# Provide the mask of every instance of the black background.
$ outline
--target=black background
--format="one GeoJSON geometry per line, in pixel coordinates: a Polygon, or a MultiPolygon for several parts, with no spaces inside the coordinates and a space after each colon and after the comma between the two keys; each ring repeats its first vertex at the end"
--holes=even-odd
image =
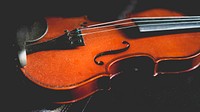
{"type": "MultiPolygon", "coordinates": [[[[99,21],[101,22],[118,19],[119,16],[132,1],[126,0],[78,0],[54,0],[50,1],[16,1],[16,3],[7,1],[5,10],[3,17],[3,27],[2,34],[4,34],[1,43],[3,49],[2,52],[3,60],[8,58],[8,61],[3,61],[2,74],[1,72],[2,80],[2,104],[8,112],[13,110],[21,112],[25,112],[33,110],[48,109],[53,109],[60,106],[52,104],[44,99],[42,93],[31,88],[27,84],[17,66],[16,56],[17,50],[15,43],[16,30],[18,26],[39,17],[50,16],[57,16],[70,17],[87,15],[90,20],[99,21]],[[8,44],[4,41],[8,40],[8,44]]],[[[148,111],[151,112],[157,112],[181,111],[185,112],[198,111],[200,110],[200,94],[199,83],[200,79],[199,72],[199,68],[192,72],[170,76],[172,75],[159,76],[155,78],[152,77],[152,68],[151,63],[145,65],[138,73],[132,72],[120,77],[118,77],[112,81],[112,87],[111,91],[107,92],[102,91],[93,96],[85,111],[86,112],[112,112],[131,111],[144,112],[148,111]]],[[[154,8],[165,8],[177,11],[187,15],[199,15],[200,13],[198,0],[137,0],[132,12],[135,13],[154,8]]],[[[70,107],[69,112],[75,111],[81,111],[86,101],[83,100],[74,104],[70,107]]]]}

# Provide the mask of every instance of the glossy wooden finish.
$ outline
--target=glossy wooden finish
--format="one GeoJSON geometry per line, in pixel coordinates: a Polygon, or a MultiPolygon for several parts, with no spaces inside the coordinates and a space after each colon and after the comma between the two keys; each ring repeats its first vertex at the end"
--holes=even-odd
{"type": "MultiPolygon", "coordinates": [[[[99,82],[102,79],[106,77],[106,81],[107,81],[116,75],[118,71],[116,69],[117,64],[122,60],[141,56],[149,57],[154,61],[155,65],[155,76],[160,74],[171,73],[177,73],[189,71],[199,66],[200,62],[200,32],[181,33],[177,34],[171,34],[152,36],[145,37],[141,38],[137,38],[127,37],[123,31],[116,30],[111,32],[97,33],[83,36],[86,46],[77,47],[76,49],[42,51],[27,55],[27,64],[22,70],[26,77],[35,83],[43,87],[55,90],[63,90],[70,91],[74,97],[69,101],[63,103],[73,102],[79,100],[92,94],[99,90],[104,89],[99,82]],[[94,63],[94,58],[98,53],[106,51],[124,48],[125,46],[121,41],[126,41],[130,43],[130,47],[127,51],[120,53],[111,55],[107,55],[97,58],[105,63],[104,65],[98,65],[94,63]],[[180,67],[180,66],[173,70],[167,67],[179,62],[182,63],[188,64],[188,66],[184,68],[180,67]]],[[[41,39],[40,42],[53,38],[57,37],[63,34],[65,29],[72,30],[76,28],[79,28],[81,23],[86,21],[90,24],[97,23],[89,21],[86,17],[64,18],[57,18],[48,17],[47,19],[49,28],[47,33],[44,38],[41,39]]],[[[161,9],[155,9],[136,14],[130,16],[140,17],[149,16],[182,16],[182,14],[175,12],[167,10],[161,9]]],[[[90,30],[83,30],[83,34],[91,32],[90,30]]],[[[134,36],[134,32],[130,35],[134,36]]]]}

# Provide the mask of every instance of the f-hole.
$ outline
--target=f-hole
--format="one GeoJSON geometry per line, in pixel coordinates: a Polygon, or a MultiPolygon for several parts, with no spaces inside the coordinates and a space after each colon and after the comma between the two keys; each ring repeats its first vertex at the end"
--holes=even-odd
{"type": "Polygon", "coordinates": [[[115,50],[111,50],[102,52],[98,54],[94,57],[94,62],[98,65],[102,65],[105,63],[102,61],[97,61],[96,59],[99,57],[106,55],[117,54],[125,51],[129,49],[130,45],[127,41],[122,41],[122,44],[126,44],[126,47],[124,48],[119,49],[115,50]]]}

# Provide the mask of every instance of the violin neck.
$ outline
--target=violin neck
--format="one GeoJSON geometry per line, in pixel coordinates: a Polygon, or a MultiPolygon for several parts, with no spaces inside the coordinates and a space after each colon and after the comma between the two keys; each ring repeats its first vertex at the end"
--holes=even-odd
{"type": "Polygon", "coordinates": [[[155,17],[134,18],[132,19],[134,22],[138,27],[141,33],[142,32],[148,32],[161,31],[178,30],[192,29],[196,29],[200,28],[200,16],[184,16],[182,17],[155,17]]]}

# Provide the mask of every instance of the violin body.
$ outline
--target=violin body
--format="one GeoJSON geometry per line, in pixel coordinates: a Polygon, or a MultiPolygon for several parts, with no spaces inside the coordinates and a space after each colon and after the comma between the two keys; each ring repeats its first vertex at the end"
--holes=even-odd
{"type": "MultiPolygon", "coordinates": [[[[145,57],[151,59],[154,63],[154,76],[158,75],[167,74],[175,74],[190,71],[196,68],[200,65],[200,32],[192,32],[172,34],[161,35],[144,37],[138,38],[132,38],[131,35],[134,36],[134,32],[130,33],[128,37],[123,31],[115,30],[116,31],[99,33],[88,35],[83,35],[85,46],[81,46],[73,49],[67,49],[42,51],[33,53],[27,55],[27,65],[21,68],[21,69],[26,77],[36,84],[45,88],[57,91],[66,91],[69,96],[66,101],[59,101],[57,102],[65,103],[74,102],[82,99],[89,96],[94,93],[100,90],[105,89],[109,89],[109,83],[111,79],[122,72],[121,66],[123,65],[124,61],[126,61],[126,64],[133,64],[130,60],[140,57],[145,57]],[[118,49],[122,49],[125,48],[126,50],[107,55],[101,55],[102,52],[110,51],[114,51],[118,49]],[[103,64],[95,63],[94,60],[103,62],[103,64]],[[98,53],[100,55],[97,57],[98,53]],[[98,57],[95,59],[93,58],[98,57]]],[[[80,24],[86,22],[91,25],[98,23],[91,21],[85,17],[64,18],[52,17],[48,17],[46,18],[48,25],[48,31],[43,38],[38,41],[43,42],[50,39],[57,37],[63,34],[65,30],[72,30],[81,27],[80,24]]],[[[167,10],[161,9],[154,9],[131,15],[129,15],[130,17],[169,16],[183,16],[182,14],[175,12],[167,10]]],[[[83,34],[90,32],[86,31],[82,31],[83,34]]]]}

